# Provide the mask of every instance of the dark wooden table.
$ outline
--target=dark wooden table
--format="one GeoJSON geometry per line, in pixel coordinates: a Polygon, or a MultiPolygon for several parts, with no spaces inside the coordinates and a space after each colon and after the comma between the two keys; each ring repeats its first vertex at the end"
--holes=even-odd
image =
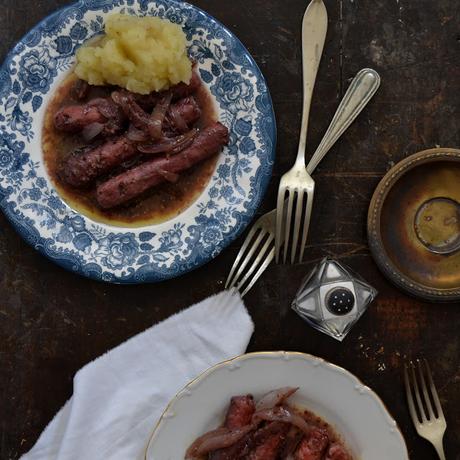
{"type": "MultiPolygon", "coordinates": [[[[445,441],[447,458],[460,460],[460,305],[425,304],[401,293],[384,279],[371,259],[366,242],[365,222],[368,204],[379,179],[394,163],[416,151],[437,146],[460,147],[460,2],[452,0],[326,0],[329,16],[329,31],[314,96],[308,145],[310,155],[321,138],[350,79],[363,67],[373,67],[381,73],[382,85],[375,99],[329,154],[315,174],[317,193],[305,264],[294,266],[271,266],[245,300],[257,327],[248,351],[285,349],[312,353],[347,368],[378,392],[400,425],[413,459],[424,460],[437,458],[433,449],[417,436],[409,418],[401,381],[401,365],[407,359],[425,355],[432,364],[448,423],[445,441]],[[342,344],[311,329],[290,308],[290,303],[305,273],[325,255],[336,257],[352,267],[381,291],[377,300],[342,344]]],[[[108,285],[77,277],[46,260],[23,241],[0,212],[0,459],[15,459],[32,447],[40,432],[72,393],[72,377],[81,366],[123,341],[191,303],[222,290],[224,280],[243,239],[238,240],[211,263],[180,278],[159,284],[127,287],[108,285]]],[[[307,0],[194,0],[199,5],[227,25],[249,48],[268,80],[277,115],[279,140],[273,177],[260,213],[273,208],[280,175],[289,168],[295,157],[301,110],[301,66],[300,25],[307,0]]],[[[67,2],[62,0],[3,0],[0,21],[0,57],[4,57],[10,47],[39,20],[67,2]]]]}

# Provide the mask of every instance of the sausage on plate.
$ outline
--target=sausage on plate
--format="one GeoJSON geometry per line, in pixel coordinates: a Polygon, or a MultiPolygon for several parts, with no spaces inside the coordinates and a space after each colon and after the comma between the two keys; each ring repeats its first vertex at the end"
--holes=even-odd
{"type": "Polygon", "coordinates": [[[169,157],[165,156],[144,163],[130,170],[112,178],[98,186],[96,193],[98,203],[102,209],[109,209],[123,204],[140,195],[150,188],[168,180],[173,175],[177,174],[214,155],[229,141],[229,133],[227,128],[218,121],[203,130],[197,135],[192,145],[178,154],[169,157]]]}

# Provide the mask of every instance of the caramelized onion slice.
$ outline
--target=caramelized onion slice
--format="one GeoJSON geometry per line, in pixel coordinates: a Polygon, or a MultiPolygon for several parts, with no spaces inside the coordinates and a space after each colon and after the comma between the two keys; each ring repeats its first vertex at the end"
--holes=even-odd
{"type": "Polygon", "coordinates": [[[214,430],[208,432],[197,438],[191,445],[187,450],[185,458],[190,459],[197,457],[197,451],[200,446],[205,442],[210,439],[216,438],[220,435],[228,433],[228,429],[224,427],[221,427],[214,430]]]}
{"type": "Polygon", "coordinates": [[[112,102],[114,101],[109,98],[98,97],[91,100],[85,105],[88,107],[96,107],[99,112],[103,116],[108,119],[113,118],[118,116],[118,109],[117,105],[112,102]]]}
{"type": "Polygon", "coordinates": [[[123,90],[112,92],[111,97],[114,102],[121,108],[130,121],[137,129],[142,130],[148,132],[149,120],[149,116],[136,102],[133,94],[123,90]]]}
{"type": "Polygon", "coordinates": [[[134,142],[147,142],[149,139],[149,137],[144,131],[137,128],[133,125],[131,124],[126,134],[128,139],[134,142]]]}
{"type": "Polygon", "coordinates": [[[98,122],[94,122],[89,124],[84,127],[81,134],[82,134],[83,139],[87,142],[88,142],[92,140],[100,134],[104,128],[104,124],[98,122]]]}
{"type": "Polygon", "coordinates": [[[300,429],[305,434],[309,435],[314,427],[310,425],[298,414],[287,406],[277,406],[277,407],[270,409],[259,411],[256,412],[253,417],[253,422],[257,423],[261,421],[277,421],[291,424],[300,429]]]}
{"type": "Polygon", "coordinates": [[[103,103],[97,106],[100,113],[105,117],[109,119],[114,118],[119,116],[118,109],[116,105],[107,100],[106,103],[103,103]]]}
{"type": "Polygon", "coordinates": [[[172,122],[177,129],[180,133],[186,133],[189,129],[187,124],[184,119],[180,114],[177,109],[174,105],[172,105],[169,111],[169,116],[172,122]]]}
{"type": "Polygon", "coordinates": [[[121,107],[124,107],[125,103],[126,105],[128,101],[128,98],[124,91],[114,91],[111,93],[111,97],[114,102],[121,107]]]}
{"type": "Polygon", "coordinates": [[[246,426],[232,430],[229,430],[225,433],[221,433],[206,439],[200,444],[196,450],[195,455],[199,457],[216,450],[226,448],[231,446],[237,442],[256,427],[253,425],[246,425],[246,426]]]}
{"type": "Polygon", "coordinates": [[[163,123],[166,113],[171,105],[172,97],[172,93],[168,91],[160,100],[156,105],[151,116],[149,120],[149,124],[148,129],[150,134],[153,139],[157,140],[162,138],[162,133],[163,123]]]}
{"type": "Polygon", "coordinates": [[[165,153],[174,154],[178,153],[192,144],[198,132],[196,129],[194,129],[183,135],[172,138],[166,138],[158,143],[150,144],[139,145],[138,150],[143,153],[152,154],[165,153]]]}
{"type": "Polygon", "coordinates": [[[284,387],[277,389],[270,392],[265,395],[257,402],[256,407],[256,411],[260,411],[270,409],[281,404],[294,393],[298,390],[298,388],[292,387],[284,387]]]}

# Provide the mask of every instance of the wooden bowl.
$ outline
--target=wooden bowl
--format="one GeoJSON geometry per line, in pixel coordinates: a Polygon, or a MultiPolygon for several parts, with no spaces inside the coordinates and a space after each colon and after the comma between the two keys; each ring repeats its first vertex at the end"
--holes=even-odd
{"type": "Polygon", "coordinates": [[[392,168],[379,183],[371,201],[368,217],[368,237],[371,253],[382,272],[400,288],[410,294],[426,300],[447,302],[460,300],[460,150],[445,148],[437,148],[419,152],[405,159],[392,168]]]}

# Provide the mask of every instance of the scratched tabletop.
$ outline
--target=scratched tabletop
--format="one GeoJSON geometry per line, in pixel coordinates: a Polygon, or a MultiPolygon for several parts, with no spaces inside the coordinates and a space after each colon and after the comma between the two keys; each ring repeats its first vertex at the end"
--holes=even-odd
{"type": "MultiPolygon", "coordinates": [[[[460,303],[447,305],[423,303],[400,292],[383,277],[370,256],[366,240],[366,215],[371,196],[380,179],[393,164],[415,152],[437,146],[460,148],[460,1],[450,0],[325,0],[329,16],[329,31],[317,80],[311,115],[307,157],[313,153],[352,77],[363,67],[372,67],[380,73],[383,84],[374,99],[315,171],[316,198],[304,264],[292,266],[271,266],[245,300],[257,327],[248,351],[289,349],[314,354],[348,369],[379,394],[402,429],[412,459],[426,460],[438,458],[428,443],[417,436],[408,414],[401,378],[403,361],[423,356],[431,362],[448,424],[445,442],[447,458],[460,460],[460,303]],[[303,277],[325,256],[335,257],[353,268],[379,290],[379,296],[342,344],[308,327],[289,307],[303,277]]],[[[72,380],[76,371],[91,360],[184,307],[221,290],[244,236],[205,266],[182,277],[158,284],[135,286],[114,286],[81,278],[58,267],[25,244],[0,211],[0,459],[16,459],[32,447],[41,431],[72,393],[72,380]]],[[[277,157],[272,180],[259,213],[274,208],[280,175],[289,169],[295,158],[300,121],[302,95],[300,25],[307,0],[193,0],[227,26],[245,43],[266,76],[273,99],[278,123],[277,157]]],[[[0,56],[2,60],[15,42],[42,18],[68,2],[57,0],[1,0],[0,29],[0,56]]]]}

